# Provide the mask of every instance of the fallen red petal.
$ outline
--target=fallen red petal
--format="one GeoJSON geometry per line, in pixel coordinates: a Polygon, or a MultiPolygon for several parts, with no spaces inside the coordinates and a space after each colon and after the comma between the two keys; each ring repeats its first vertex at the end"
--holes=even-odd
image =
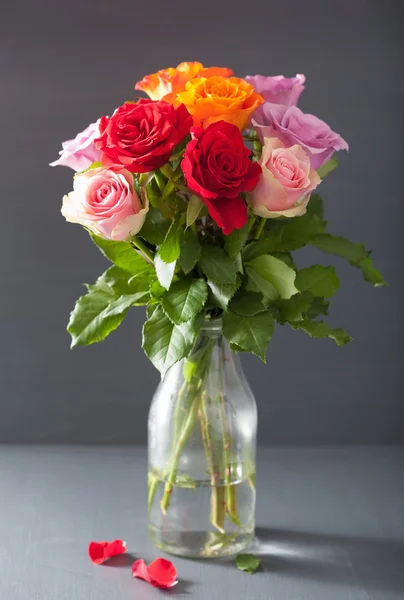
{"type": "Polygon", "coordinates": [[[167,589],[172,587],[178,583],[176,570],[174,566],[169,560],[162,558],[156,558],[148,567],[145,563],[144,560],[140,559],[134,562],[132,566],[132,573],[134,577],[143,579],[153,586],[163,589],[167,589]]]}
{"type": "Polygon", "coordinates": [[[98,542],[92,541],[89,545],[88,551],[91,561],[96,564],[101,564],[111,557],[123,554],[126,550],[126,542],[119,540],[115,540],[111,542],[104,541],[98,542]]]}

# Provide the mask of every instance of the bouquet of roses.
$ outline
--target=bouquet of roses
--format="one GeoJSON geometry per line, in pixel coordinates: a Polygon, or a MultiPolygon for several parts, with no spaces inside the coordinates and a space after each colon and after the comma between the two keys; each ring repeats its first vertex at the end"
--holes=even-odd
{"type": "Polygon", "coordinates": [[[110,117],[104,116],[64,145],[59,159],[51,164],[69,166],[75,170],[73,191],[64,197],[62,212],[67,221],[81,224],[112,265],[88,289],[88,293],[78,300],[68,325],[73,347],[101,341],[120,325],[131,306],[147,306],[147,318],[143,331],[143,350],[163,376],[175,362],[189,355],[204,319],[221,317],[225,336],[234,351],[252,352],[265,361],[266,348],[272,336],[275,322],[299,329],[316,338],[332,338],[341,347],[351,339],[342,329],[331,329],[321,317],[327,315],[331,298],[340,284],[334,267],[317,265],[299,270],[291,253],[307,245],[344,258],[363,271],[364,278],[376,286],[384,283],[364,246],[326,232],[321,196],[313,194],[325,176],[337,167],[336,151],[349,149],[345,140],[320,119],[296,107],[306,79],[302,74],[292,78],[256,76],[237,79],[229,68],[206,68],[198,63],[183,63],[148,76],[134,86],[150,97],[125,101],[110,117]]]}

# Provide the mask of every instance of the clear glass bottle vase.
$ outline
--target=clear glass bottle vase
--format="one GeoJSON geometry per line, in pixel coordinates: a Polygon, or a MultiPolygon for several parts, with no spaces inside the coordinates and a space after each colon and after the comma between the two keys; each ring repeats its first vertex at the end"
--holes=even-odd
{"type": "Polygon", "coordinates": [[[245,377],[238,357],[230,349],[222,334],[221,322],[217,320],[205,322],[190,356],[172,367],[157,388],[149,413],[149,488],[148,499],[150,536],[156,545],[169,553],[195,557],[216,557],[234,554],[246,549],[254,535],[255,515],[255,467],[257,412],[254,397],[245,377]]]}

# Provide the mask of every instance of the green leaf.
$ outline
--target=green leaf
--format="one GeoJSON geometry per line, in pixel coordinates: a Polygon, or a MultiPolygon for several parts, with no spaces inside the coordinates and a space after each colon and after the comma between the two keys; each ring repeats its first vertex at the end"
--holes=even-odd
{"type": "Polygon", "coordinates": [[[186,275],[192,270],[199,259],[201,254],[201,247],[198,238],[196,234],[193,230],[189,228],[185,232],[182,238],[181,243],[181,252],[179,260],[179,264],[186,275]]]}
{"type": "Polygon", "coordinates": [[[317,236],[324,232],[326,225],[326,221],[313,217],[310,213],[279,223],[282,232],[279,244],[277,245],[276,250],[289,252],[300,248],[308,244],[317,236]]]}
{"type": "Polygon", "coordinates": [[[227,284],[221,285],[214,282],[208,280],[208,285],[210,289],[211,296],[216,304],[223,310],[227,310],[229,302],[236,292],[239,286],[239,283],[233,284],[227,284]]]}
{"type": "Polygon", "coordinates": [[[339,289],[339,280],[337,276],[335,268],[332,266],[325,267],[320,265],[315,265],[301,270],[297,273],[296,280],[296,286],[300,292],[309,291],[315,296],[318,296],[326,298],[331,296],[339,289]]]}
{"type": "Polygon", "coordinates": [[[181,250],[181,239],[183,231],[179,221],[179,214],[177,217],[172,223],[162,244],[159,249],[158,254],[163,261],[168,264],[174,262],[179,258],[181,250]]]}
{"type": "Polygon", "coordinates": [[[228,254],[231,258],[235,258],[240,252],[244,246],[247,240],[248,236],[248,225],[247,223],[240,229],[235,230],[225,237],[225,248],[228,254]]]}
{"type": "Polygon", "coordinates": [[[229,308],[235,313],[241,316],[252,316],[266,310],[262,302],[262,295],[258,293],[246,291],[240,288],[236,293],[230,303],[229,308]]]}
{"type": "MultiPolygon", "coordinates": [[[[276,290],[281,298],[288,299],[299,291],[294,284],[296,276],[296,272],[285,264],[284,262],[272,256],[268,255],[269,256],[259,256],[248,263],[249,267],[263,280],[270,283],[276,290]]],[[[248,276],[253,277],[249,270],[248,270],[248,276]]]]}
{"type": "Polygon", "coordinates": [[[143,329],[143,339],[142,346],[147,356],[164,377],[168,369],[177,362],[188,355],[194,343],[198,329],[198,323],[194,320],[192,320],[180,325],[174,325],[165,314],[161,306],[157,306],[150,318],[145,323],[143,329]]]}
{"type": "Polygon", "coordinates": [[[151,206],[147,214],[146,219],[139,233],[140,237],[153,244],[158,245],[162,244],[167,234],[170,227],[170,221],[164,218],[158,208],[151,206]]]}
{"type": "Polygon", "coordinates": [[[171,289],[162,296],[162,306],[165,313],[173,323],[179,325],[193,319],[202,309],[208,297],[208,287],[206,281],[202,279],[182,279],[172,284],[171,289]]]}
{"type": "Polygon", "coordinates": [[[156,309],[158,305],[159,304],[153,303],[148,304],[146,308],[146,315],[147,319],[150,319],[156,309]]]}
{"type": "Polygon", "coordinates": [[[311,305],[313,300],[313,295],[309,292],[304,292],[301,294],[297,294],[287,300],[280,300],[276,301],[276,307],[278,310],[277,320],[282,323],[300,321],[304,319],[304,315],[311,305]]]}
{"type": "Polygon", "coordinates": [[[222,248],[215,246],[203,246],[201,256],[199,263],[205,275],[212,281],[218,284],[236,284],[237,273],[232,260],[222,248]]]}
{"type": "Polygon", "coordinates": [[[318,317],[323,315],[327,316],[330,304],[331,303],[323,298],[319,297],[314,297],[308,309],[304,315],[309,319],[314,319],[318,317]]]}
{"type": "Polygon", "coordinates": [[[338,167],[339,163],[338,159],[336,155],[333,155],[330,159],[317,170],[318,175],[322,179],[332,172],[338,167]]]}
{"type": "Polygon", "coordinates": [[[296,323],[290,324],[293,329],[301,329],[314,338],[320,339],[329,338],[334,340],[337,345],[342,347],[353,339],[342,329],[332,329],[323,321],[315,322],[305,318],[304,320],[296,323]]]}
{"type": "Polygon", "coordinates": [[[176,261],[169,263],[164,262],[158,254],[156,254],[154,264],[155,270],[159,283],[167,290],[169,290],[174,276],[176,265],[176,261]]]}
{"type": "Polygon", "coordinates": [[[126,242],[119,242],[105,239],[94,234],[89,234],[93,241],[107,258],[117,266],[133,275],[148,274],[152,276],[154,272],[153,266],[137,253],[130,243],[126,242]]]}
{"type": "Polygon", "coordinates": [[[306,218],[315,218],[318,220],[322,220],[324,217],[324,213],[323,200],[319,194],[312,194],[309,203],[307,207],[306,218]]]}
{"type": "MultiPolygon", "coordinates": [[[[149,298],[150,277],[142,275],[131,276],[128,272],[123,270],[116,266],[112,266],[103,273],[97,280],[95,287],[104,287],[104,284],[109,287],[118,295],[127,295],[136,294],[141,292],[144,294],[144,298],[139,299],[136,304],[139,304],[140,300],[142,300],[142,304],[147,303],[149,298]]],[[[89,287],[94,288],[94,286],[89,287]]]]}
{"type": "Polygon", "coordinates": [[[159,299],[166,293],[166,289],[162,286],[161,285],[158,280],[154,280],[151,284],[149,289],[150,295],[154,298],[159,299]]]}
{"type": "Polygon", "coordinates": [[[146,189],[146,193],[149,201],[152,207],[158,208],[161,200],[161,195],[156,181],[154,177],[148,184],[145,189],[146,189]]]}
{"type": "Polygon", "coordinates": [[[256,572],[259,568],[261,564],[261,559],[258,558],[251,554],[238,554],[235,560],[237,568],[250,574],[256,572]]]}
{"type": "Polygon", "coordinates": [[[245,288],[249,291],[263,294],[265,300],[273,301],[279,298],[279,294],[273,284],[269,282],[266,278],[262,276],[250,266],[246,264],[246,273],[248,277],[247,282],[245,288]]]}
{"type": "Polygon", "coordinates": [[[294,270],[297,271],[298,269],[296,264],[291,254],[292,253],[284,252],[274,252],[271,254],[280,260],[281,260],[288,266],[294,270]]]}
{"type": "Polygon", "coordinates": [[[139,298],[145,295],[141,292],[136,294],[119,296],[110,288],[104,283],[96,284],[89,287],[89,293],[81,297],[76,303],[74,310],[71,314],[67,329],[72,338],[71,347],[87,345],[97,342],[102,341],[107,335],[118,327],[124,318],[129,307],[135,303],[139,298]]]}
{"type": "Polygon", "coordinates": [[[187,208],[186,221],[186,227],[188,228],[195,222],[204,206],[204,204],[199,197],[195,195],[191,195],[188,204],[187,208]]]}
{"type": "Polygon", "coordinates": [[[248,244],[243,250],[243,257],[245,262],[251,261],[259,256],[275,252],[280,246],[282,235],[282,229],[276,229],[269,231],[265,231],[259,241],[254,241],[248,244]]]}
{"type": "Polygon", "coordinates": [[[370,252],[366,250],[365,246],[360,243],[352,243],[347,239],[342,237],[329,234],[323,234],[317,236],[310,241],[311,244],[326,253],[338,256],[347,260],[355,267],[361,269],[365,280],[377,287],[387,284],[381,274],[375,269],[370,258],[370,252]]]}
{"type": "Polygon", "coordinates": [[[274,323],[273,318],[269,312],[262,313],[247,317],[241,316],[229,311],[223,314],[223,331],[224,335],[229,342],[235,344],[244,350],[251,352],[257,356],[264,362],[266,362],[266,349],[274,331],[274,323]]]}

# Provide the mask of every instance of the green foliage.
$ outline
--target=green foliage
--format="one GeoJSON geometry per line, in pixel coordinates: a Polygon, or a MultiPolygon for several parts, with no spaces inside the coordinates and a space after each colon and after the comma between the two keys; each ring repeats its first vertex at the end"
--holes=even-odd
{"type": "Polygon", "coordinates": [[[240,252],[244,246],[247,240],[248,236],[248,224],[246,223],[241,229],[235,230],[231,233],[225,237],[225,248],[229,256],[232,258],[236,257],[240,252]]]}
{"type": "Polygon", "coordinates": [[[182,238],[181,243],[181,250],[179,260],[179,264],[185,274],[188,274],[195,266],[200,257],[201,253],[201,247],[197,236],[195,232],[189,227],[185,232],[182,238]]]}
{"type": "Polygon", "coordinates": [[[264,231],[262,236],[260,240],[252,242],[245,246],[243,250],[243,258],[245,262],[250,261],[262,255],[274,252],[279,248],[282,236],[282,229],[278,228],[270,231],[264,231]]]}
{"type": "Polygon", "coordinates": [[[145,303],[147,303],[148,295],[148,289],[150,285],[150,274],[131,275],[126,271],[115,266],[112,266],[103,273],[96,282],[97,285],[104,283],[111,288],[118,295],[128,295],[143,292],[145,303]]]}
{"type": "Polygon", "coordinates": [[[315,296],[319,296],[325,298],[332,296],[339,288],[339,281],[334,267],[330,266],[325,267],[320,265],[314,265],[312,266],[301,270],[297,273],[296,280],[296,286],[300,292],[309,291],[315,296]]]}
{"type": "Polygon", "coordinates": [[[318,174],[322,179],[332,172],[338,167],[339,163],[336,155],[334,154],[328,161],[317,170],[318,174]]]}
{"type": "Polygon", "coordinates": [[[278,299],[275,304],[275,317],[280,323],[300,321],[303,320],[305,314],[312,304],[313,296],[310,292],[302,292],[304,293],[297,294],[286,300],[278,299]]]}
{"type": "Polygon", "coordinates": [[[203,202],[199,197],[195,195],[191,195],[188,203],[186,217],[186,225],[188,229],[196,220],[200,214],[204,206],[203,202]]]}
{"type": "Polygon", "coordinates": [[[318,297],[314,297],[311,302],[309,307],[305,314],[308,319],[314,319],[320,316],[327,316],[329,310],[330,302],[325,300],[324,298],[318,297]]]}
{"type": "Polygon", "coordinates": [[[364,245],[360,243],[353,243],[345,238],[328,234],[317,235],[309,243],[326,253],[338,256],[347,260],[355,267],[361,269],[365,280],[377,287],[387,284],[382,276],[374,267],[370,258],[370,251],[367,251],[364,245]]]}
{"type": "Polygon", "coordinates": [[[170,221],[163,217],[161,211],[157,208],[150,206],[146,219],[139,233],[140,237],[153,244],[158,245],[162,244],[167,234],[170,227],[170,221]]]}
{"type": "Polygon", "coordinates": [[[235,559],[236,565],[239,570],[245,571],[250,574],[254,573],[258,570],[260,566],[262,561],[258,558],[251,554],[238,554],[235,559]]]}
{"type": "Polygon", "coordinates": [[[316,194],[312,194],[308,205],[306,211],[306,220],[309,218],[314,218],[318,220],[324,220],[324,210],[323,201],[320,195],[316,194]]]}
{"type": "MultiPolygon", "coordinates": [[[[150,207],[144,224],[138,235],[128,242],[111,241],[90,233],[91,238],[105,256],[113,263],[77,302],[67,327],[72,337],[72,346],[89,344],[102,340],[121,323],[131,305],[147,305],[147,319],[143,331],[143,347],[147,355],[163,376],[174,363],[188,356],[205,315],[222,318],[224,334],[233,350],[253,353],[265,362],[266,348],[273,335],[275,321],[302,330],[315,339],[331,338],[341,347],[351,339],[343,329],[333,329],[319,318],[328,314],[330,303],[328,299],[339,289],[339,282],[334,266],[315,265],[298,270],[292,252],[308,245],[345,259],[362,271],[364,278],[375,286],[385,285],[385,281],[373,265],[365,246],[327,233],[322,200],[318,194],[312,194],[305,216],[292,218],[268,219],[263,229],[249,226],[252,222],[226,236],[213,227],[210,217],[202,221],[201,217],[207,215],[207,207],[198,196],[191,195],[185,200],[183,180],[179,164],[182,159],[183,144],[169,163],[153,174],[134,177],[134,188],[148,196],[150,207]]],[[[321,178],[335,170],[338,163],[334,157],[319,170],[321,178]]],[[[192,377],[193,363],[184,363],[186,377],[192,377]]]]}
{"type": "MultiPolygon", "coordinates": [[[[275,229],[271,229],[268,233],[268,237],[279,236],[280,238],[275,250],[282,252],[288,252],[296,250],[308,244],[317,236],[325,232],[326,222],[309,212],[301,217],[296,217],[290,220],[280,221],[278,225],[280,233],[275,229]]],[[[309,207],[311,202],[310,200],[309,207]]]]}
{"type": "Polygon", "coordinates": [[[181,226],[179,217],[177,217],[172,223],[165,237],[163,242],[160,247],[158,253],[159,257],[167,264],[172,263],[178,259],[180,255],[181,249],[181,239],[183,232],[183,230],[181,226]]]}
{"type": "Polygon", "coordinates": [[[89,293],[79,298],[71,315],[67,328],[72,338],[71,347],[87,345],[101,341],[111,332],[117,328],[124,318],[130,306],[140,301],[147,302],[148,294],[147,289],[122,295],[116,292],[106,281],[116,281],[118,287],[123,283],[114,267],[102,275],[94,285],[88,286],[89,293]]]}
{"type": "Polygon", "coordinates": [[[247,290],[240,289],[236,293],[230,303],[229,308],[235,313],[241,316],[252,316],[266,310],[262,302],[262,295],[258,293],[246,291],[247,290]]]}
{"type": "Polygon", "coordinates": [[[153,275],[154,271],[153,267],[150,263],[146,261],[144,257],[137,253],[133,246],[128,242],[119,242],[105,239],[94,234],[90,234],[91,238],[105,256],[117,266],[133,275],[148,274],[153,275]]]}
{"type": "Polygon", "coordinates": [[[264,362],[266,362],[266,349],[268,344],[272,337],[274,330],[274,323],[272,315],[268,312],[264,312],[251,316],[245,317],[229,311],[223,314],[223,331],[224,335],[229,342],[235,344],[243,350],[251,352],[257,356],[264,362]]]}
{"type": "MultiPolygon", "coordinates": [[[[299,291],[294,284],[296,276],[296,272],[279,259],[269,255],[266,256],[259,256],[248,263],[250,270],[248,273],[250,277],[254,278],[254,274],[251,274],[251,270],[257,274],[261,280],[271,284],[275,289],[281,298],[288,299],[299,291]]],[[[264,295],[269,295],[264,292],[263,290],[264,295]]],[[[257,281],[254,282],[258,285],[257,281]]]]}
{"type": "Polygon", "coordinates": [[[202,309],[208,297],[208,287],[205,279],[198,279],[192,280],[188,278],[173,283],[169,291],[162,296],[162,307],[165,313],[175,325],[179,325],[193,319],[202,309]]]}
{"type": "Polygon", "coordinates": [[[208,285],[210,289],[210,293],[213,303],[223,310],[226,310],[231,299],[234,295],[239,287],[240,283],[238,281],[234,284],[216,284],[215,282],[208,280],[208,285]]]}
{"type": "Polygon", "coordinates": [[[161,285],[158,280],[154,280],[151,284],[149,290],[150,295],[151,297],[159,300],[166,292],[166,289],[162,286],[161,285]]]}
{"type": "Polygon", "coordinates": [[[201,256],[199,263],[202,270],[208,279],[220,285],[229,284],[236,284],[237,274],[233,262],[224,249],[216,246],[203,246],[201,256]]]}
{"type": "Polygon", "coordinates": [[[309,319],[305,319],[301,321],[290,325],[295,329],[301,329],[313,338],[321,339],[328,338],[333,339],[338,346],[344,346],[353,339],[342,329],[332,329],[323,321],[312,321],[309,319]]]}
{"type": "Polygon", "coordinates": [[[155,257],[154,265],[155,267],[155,273],[161,286],[168,290],[169,290],[174,276],[176,265],[176,261],[169,263],[164,262],[158,254],[155,257]]]}
{"type": "Polygon", "coordinates": [[[177,362],[188,355],[194,343],[200,324],[197,320],[191,320],[180,325],[175,325],[165,314],[161,306],[157,306],[150,317],[146,321],[143,328],[143,339],[142,346],[147,356],[164,377],[168,369],[177,362]]]}

